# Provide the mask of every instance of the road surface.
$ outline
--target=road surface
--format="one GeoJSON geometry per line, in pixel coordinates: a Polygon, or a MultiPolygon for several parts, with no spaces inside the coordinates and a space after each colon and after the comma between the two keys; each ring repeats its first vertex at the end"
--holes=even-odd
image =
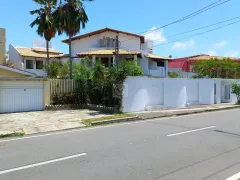
{"type": "Polygon", "coordinates": [[[86,129],[82,129],[29,136],[23,138],[19,138],[0,140],[0,180],[236,180],[240,178],[240,110],[230,110],[228,111],[216,112],[178,117],[151,120],[132,123],[127,123],[86,129]]]}

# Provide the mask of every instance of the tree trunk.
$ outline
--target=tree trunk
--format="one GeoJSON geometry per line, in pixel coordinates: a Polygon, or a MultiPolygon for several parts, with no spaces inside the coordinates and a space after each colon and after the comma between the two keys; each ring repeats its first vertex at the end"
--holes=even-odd
{"type": "Polygon", "coordinates": [[[49,41],[46,41],[47,57],[46,62],[47,67],[46,71],[47,69],[47,76],[49,72],[49,71],[48,67],[49,69],[49,41]]]}
{"type": "Polygon", "coordinates": [[[73,65],[72,60],[71,47],[71,36],[69,36],[69,50],[70,64],[70,79],[73,79],[72,74],[72,63],[73,65]]]}

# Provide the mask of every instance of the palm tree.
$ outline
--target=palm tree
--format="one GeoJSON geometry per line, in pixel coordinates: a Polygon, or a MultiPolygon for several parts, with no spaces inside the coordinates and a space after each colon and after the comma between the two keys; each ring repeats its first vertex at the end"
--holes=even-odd
{"type": "Polygon", "coordinates": [[[47,65],[49,65],[49,43],[54,36],[55,38],[56,30],[52,14],[54,9],[56,8],[57,2],[59,0],[32,0],[39,5],[40,5],[40,8],[36,10],[30,11],[30,14],[33,15],[37,14],[37,18],[29,25],[33,28],[35,26],[37,26],[37,34],[45,38],[46,42],[47,56],[47,65]]]}
{"type": "MultiPolygon", "coordinates": [[[[72,79],[72,68],[73,60],[71,50],[71,43],[72,37],[79,33],[81,28],[85,28],[85,26],[88,21],[88,17],[85,11],[83,4],[81,0],[64,0],[64,4],[61,0],[58,8],[53,14],[55,21],[56,26],[59,34],[66,33],[66,34],[69,38],[69,43],[68,41],[69,46],[70,66],[70,79],[72,79]]],[[[87,1],[91,1],[93,0],[89,0],[87,1]]]]}

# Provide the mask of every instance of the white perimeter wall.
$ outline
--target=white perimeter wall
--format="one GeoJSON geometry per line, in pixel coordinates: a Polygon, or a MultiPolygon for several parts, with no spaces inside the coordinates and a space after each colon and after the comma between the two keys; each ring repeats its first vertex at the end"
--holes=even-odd
{"type": "Polygon", "coordinates": [[[186,80],[186,89],[187,99],[187,103],[190,105],[194,105],[199,104],[199,83],[198,81],[193,79],[188,79],[190,80],[186,80]]]}
{"type": "MultiPolygon", "coordinates": [[[[222,102],[222,97],[223,95],[221,87],[223,80],[225,84],[227,83],[231,84],[233,82],[229,80],[213,79],[165,79],[161,78],[141,77],[128,77],[125,81],[124,85],[123,98],[123,112],[133,112],[146,110],[145,109],[150,106],[159,106],[165,108],[182,108],[187,106],[185,105],[203,105],[218,104],[222,102]]],[[[236,96],[232,93],[229,102],[236,102],[236,96]]]]}
{"type": "Polygon", "coordinates": [[[215,81],[212,79],[199,79],[196,81],[199,81],[199,104],[214,104],[214,85],[215,81]]]}
{"type": "Polygon", "coordinates": [[[164,87],[163,83],[164,83],[163,79],[156,78],[140,77],[128,77],[125,82],[124,84],[123,99],[123,111],[125,112],[129,112],[140,111],[144,110],[146,106],[155,104],[156,105],[162,104],[163,106],[164,98],[163,100],[164,91],[164,87]]]}
{"type": "Polygon", "coordinates": [[[181,80],[177,79],[164,79],[164,107],[167,108],[173,108],[177,107],[182,108],[186,106],[186,80],[184,79],[181,80]]]}

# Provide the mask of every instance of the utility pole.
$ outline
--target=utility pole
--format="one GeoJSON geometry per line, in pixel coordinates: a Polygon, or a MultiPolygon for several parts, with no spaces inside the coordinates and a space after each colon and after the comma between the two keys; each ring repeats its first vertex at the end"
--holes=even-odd
{"type": "Polygon", "coordinates": [[[116,65],[118,68],[119,58],[119,37],[117,34],[115,41],[115,51],[116,61],[116,65]]]}

